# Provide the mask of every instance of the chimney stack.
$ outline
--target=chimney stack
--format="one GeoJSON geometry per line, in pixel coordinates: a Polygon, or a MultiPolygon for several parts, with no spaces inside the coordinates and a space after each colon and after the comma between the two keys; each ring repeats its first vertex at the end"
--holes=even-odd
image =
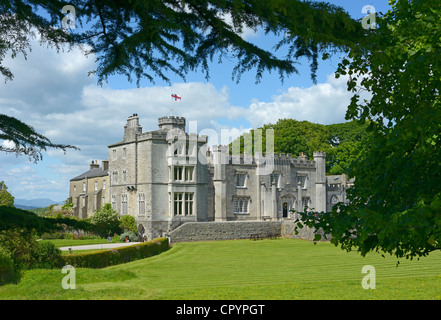
{"type": "Polygon", "coordinates": [[[90,169],[99,168],[99,166],[98,161],[94,160],[93,159],[90,165],[90,169]]]}
{"type": "Polygon", "coordinates": [[[103,160],[102,163],[102,169],[103,171],[108,170],[109,166],[109,161],[107,160],[103,160]]]}

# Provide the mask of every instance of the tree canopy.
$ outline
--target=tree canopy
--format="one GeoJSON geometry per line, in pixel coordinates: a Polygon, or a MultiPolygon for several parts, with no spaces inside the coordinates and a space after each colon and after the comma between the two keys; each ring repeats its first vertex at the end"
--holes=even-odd
{"type": "Polygon", "coordinates": [[[1,181],[0,184],[0,206],[13,207],[14,201],[14,197],[7,191],[8,189],[4,181],[1,181]]]}
{"type": "MultiPolygon", "coordinates": [[[[59,0],[14,0],[10,1],[0,0],[0,25],[2,29],[0,41],[0,62],[9,51],[14,55],[25,52],[30,48],[29,38],[32,32],[38,32],[42,42],[60,49],[63,44],[84,46],[85,53],[95,53],[97,58],[97,69],[92,71],[97,74],[99,83],[114,74],[124,74],[130,80],[134,77],[138,81],[144,77],[152,81],[156,78],[168,80],[167,71],[185,78],[186,73],[199,69],[209,77],[209,65],[215,58],[221,60],[224,56],[236,61],[232,76],[239,80],[241,73],[255,68],[257,81],[266,70],[279,72],[282,77],[297,72],[293,62],[300,57],[308,57],[311,61],[312,73],[314,78],[319,54],[341,49],[360,43],[361,24],[352,19],[344,9],[321,1],[279,0],[259,1],[227,0],[211,0],[207,1],[191,0],[184,1],[178,0],[104,0],[94,1],[74,0],[69,3],[69,16],[65,8],[67,2],[59,0]],[[259,28],[268,34],[283,35],[282,40],[275,44],[277,49],[288,45],[288,57],[277,57],[273,51],[259,47],[244,39],[241,34],[246,27],[255,30],[259,28]],[[70,23],[63,24],[68,18],[70,23]]],[[[0,70],[8,80],[14,76],[3,64],[0,70]]]]}
{"type": "MultiPolygon", "coordinates": [[[[274,124],[267,124],[257,129],[262,131],[262,152],[266,152],[266,130],[270,129],[274,130],[274,152],[281,153],[290,154],[295,157],[302,153],[312,160],[314,151],[325,151],[327,155],[326,162],[326,169],[329,174],[336,174],[349,173],[350,164],[359,156],[361,148],[363,147],[368,135],[367,128],[367,124],[361,124],[356,121],[327,125],[318,124],[307,121],[298,121],[294,119],[280,119],[274,124]]],[[[240,142],[240,152],[244,153],[244,135],[239,138],[240,142]]],[[[251,130],[250,132],[253,139],[255,130],[251,130]]],[[[233,142],[230,146],[230,153],[232,149],[233,142]]],[[[254,153],[254,142],[252,150],[254,153]]]]}

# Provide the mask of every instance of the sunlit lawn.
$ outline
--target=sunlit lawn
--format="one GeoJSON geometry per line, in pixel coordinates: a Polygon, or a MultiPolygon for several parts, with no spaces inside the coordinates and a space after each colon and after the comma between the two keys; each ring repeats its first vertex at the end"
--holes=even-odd
{"type": "Polygon", "coordinates": [[[67,275],[58,270],[35,270],[26,272],[20,283],[0,287],[0,299],[211,299],[402,299],[441,299],[441,254],[437,252],[418,261],[401,260],[398,267],[395,257],[372,254],[364,258],[356,253],[347,253],[329,243],[314,244],[306,241],[287,239],[257,240],[245,240],[181,243],[175,244],[169,251],[153,257],[103,269],[76,269],[76,290],[66,290],[61,287],[62,278],[67,275]],[[376,289],[364,290],[361,284],[363,277],[370,274],[362,274],[362,268],[366,265],[374,266],[376,274],[376,289]]]}

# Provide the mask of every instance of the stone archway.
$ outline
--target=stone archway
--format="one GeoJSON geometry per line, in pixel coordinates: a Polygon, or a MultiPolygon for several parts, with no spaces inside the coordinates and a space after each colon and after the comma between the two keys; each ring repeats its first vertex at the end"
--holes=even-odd
{"type": "Polygon", "coordinates": [[[281,214],[283,219],[284,218],[289,218],[290,216],[290,212],[295,209],[296,198],[293,195],[289,194],[284,194],[279,197],[279,211],[281,214]]]}

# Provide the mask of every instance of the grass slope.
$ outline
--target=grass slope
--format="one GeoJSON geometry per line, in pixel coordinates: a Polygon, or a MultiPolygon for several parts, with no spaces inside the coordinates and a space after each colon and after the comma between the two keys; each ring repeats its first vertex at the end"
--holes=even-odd
{"type": "Polygon", "coordinates": [[[83,269],[76,269],[76,290],[65,290],[61,288],[61,280],[66,275],[57,270],[37,270],[27,271],[19,284],[0,287],[0,299],[210,299],[282,299],[441,299],[441,253],[437,252],[428,257],[415,261],[402,260],[397,268],[395,258],[372,254],[364,258],[355,253],[347,253],[328,243],[313,244],[307,241],[286,239],[256,241],[244,240],[211,242],[177,243],[171,250],[154,257],[99,270],[83,269]],[[364,290],[360,284],[365,275],[361,271],[364,265],[373,265],[376,271],[376,290],[364,290]]]}

